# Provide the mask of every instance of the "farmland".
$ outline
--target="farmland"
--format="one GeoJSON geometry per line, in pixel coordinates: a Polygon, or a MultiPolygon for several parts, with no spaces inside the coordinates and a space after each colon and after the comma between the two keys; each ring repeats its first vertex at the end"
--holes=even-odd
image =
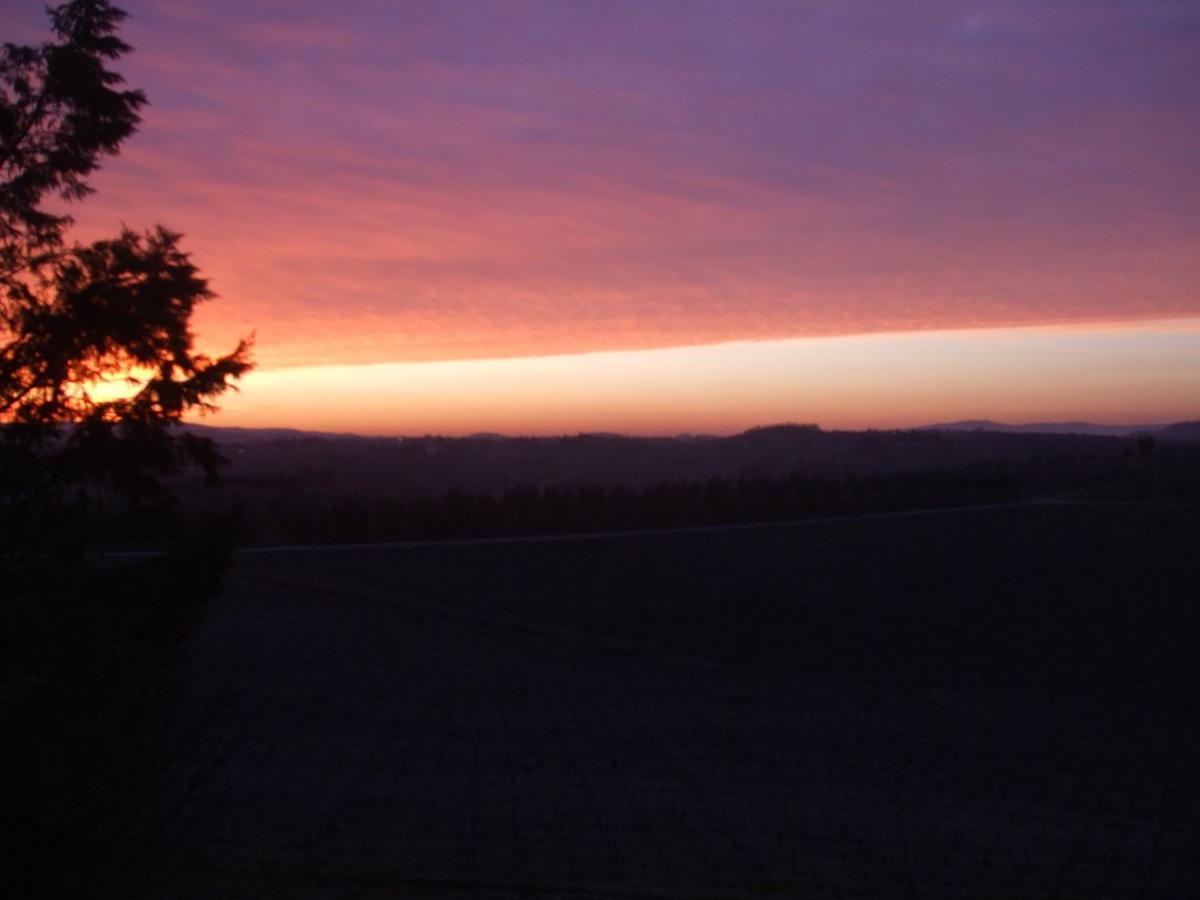
{"type": "Polygon", "coordinates": [[[121,828],[122,844],[95,890],[121,896],[760,896],[1194,897],[1200,888],[1200,771],[1193,762],[1200,733],[1198,513],[1192,508],[1021,507],[747,530],[555,542],[241,556],[177,662],[175,712],[165,720],[153,794],[121,828]]]}

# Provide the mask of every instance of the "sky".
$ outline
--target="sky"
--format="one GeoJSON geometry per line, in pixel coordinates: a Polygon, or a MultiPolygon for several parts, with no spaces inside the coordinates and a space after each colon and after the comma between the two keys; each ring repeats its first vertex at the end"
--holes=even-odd
{"type": "MultiPolygon", "coordinates": [[[[217,352],[253,330],[258,368],[212,424],[279,425],[379,433],[728,431],[771,421],[815,421],[830,427],[897,427],[958,418],[1140,422],[1200,418],[1200,9],[1194,0],[873,3],[601,2],[491,3],[127,0],[123,37],[137,49],[118,68],[150,98],[141,129],[92,181],[99,192],[74,209],[81,238],[160,222],[178,231],[219,297],[197,313],[199,344],[217,352]]],[[[13,39],[36,40],[44,29],[40,3],[3,0],[13,39]]]]}

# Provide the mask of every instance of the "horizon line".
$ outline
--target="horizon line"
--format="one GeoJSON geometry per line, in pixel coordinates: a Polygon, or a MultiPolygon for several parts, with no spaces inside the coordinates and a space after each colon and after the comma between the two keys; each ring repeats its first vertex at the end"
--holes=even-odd
{"type": "Polygon", "coordinates": [[[816,422],[786,421],[764,423],[730,431],[664,431],[660,432],[596,430],[569,432],[504,432],[477,430],[455,433],[446,432],[408,433],[353,431],[336,431],[289,426],[213,425],[201,420],[190,419],[176,423],[178,427],[190,427],[229,432],[291,432],[304,436],[398,440],[426,440],[430,439],[477,440],[498,439],[511,440],[601,437],[638,439],[721,439],[740,436],[757,431],[777,429],[815,429],[824,434],[847,433],[880,433],[926,431],[978,432],[983,431],[1019,430],[1037,434],[1077,434],[1086,436],[1123,436],[1119,431],[1124,429],[1129,436],[1141,430],[1160,430],[1177,426],[1200,423],[1200,410],[1195,416],[1171,421],[1107,422],[1078,419],[1038,422],[1006,422],[987,419],[970,419],[899,426],[835,427],[828,427],[816,422]],[[1099,435],[1067,430],[1071,426],[1113,430],[1112,435],[1099,435]],[[1039,432],[1037,428],[1056,429],[1039,432]]]}

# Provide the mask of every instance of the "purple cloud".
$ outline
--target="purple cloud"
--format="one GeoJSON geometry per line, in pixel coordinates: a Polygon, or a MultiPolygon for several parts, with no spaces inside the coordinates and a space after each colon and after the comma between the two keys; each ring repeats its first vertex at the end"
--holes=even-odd
{"type": "Polygon", "coordinates": [[[224,300],[205,310],[204,331],[220,339],[257,326],[263,363],[501,356],[812,334],[1200,315],[1200,8],[1193,3],[1006,2],[969,4],[616,3],[185,3],[132,1],[126,36],[138,49],[123,69],[152,99],[143,130],[96,181],[102,192],[77,211],[84,231],[160,221],[182,230],[224,300]]]}

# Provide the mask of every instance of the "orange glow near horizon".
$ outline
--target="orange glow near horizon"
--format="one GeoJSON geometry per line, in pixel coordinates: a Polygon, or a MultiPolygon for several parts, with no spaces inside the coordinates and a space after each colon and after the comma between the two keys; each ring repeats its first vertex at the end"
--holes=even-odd
{"type": "Polygon", "coordinates": [[[1200,418],[1200,319],[1055,328],[986,329],[747,342],[683,348],[508,359],[285,368],[253,372],[207,424],[248,427],[282,427],[381,435],[502,433],[516,436],[608,431],[632,434],[726,433],[775,422],[814,422],[826,428],[895,428],[966,419],[989,419],[1011,422],[1081,420],[1111,424],[1150,424],[1200,418]]]}

